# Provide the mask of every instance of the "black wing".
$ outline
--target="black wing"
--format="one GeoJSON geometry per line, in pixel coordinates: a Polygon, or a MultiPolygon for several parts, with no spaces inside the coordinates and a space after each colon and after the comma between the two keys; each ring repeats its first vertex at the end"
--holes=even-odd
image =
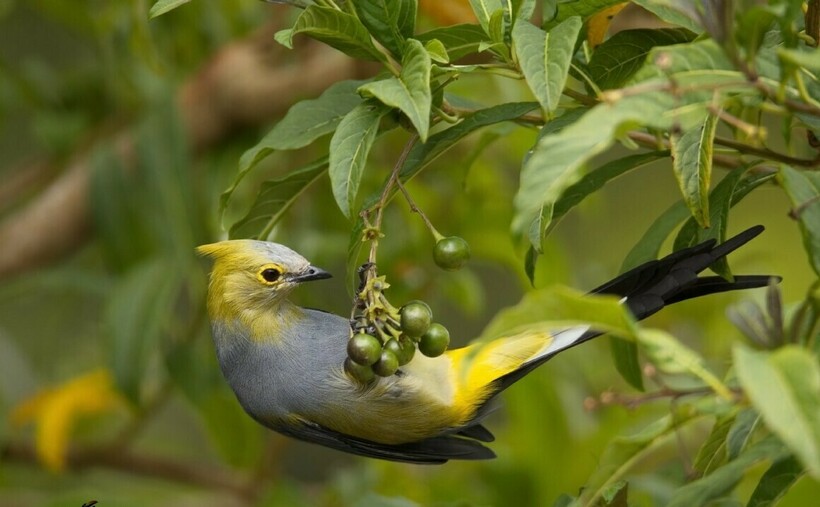
{"type": "Polygon", "coordinates": [[[451,459],[466,460],[474,460],[491,459],[495,457],[493,451],[473,439],[491,441],[493,437],[488,430],[479,425],[472,426],[468,429],[463,429],[459,433],[442,435],[410,443],[391,445],[378,443],[350,436],[308,421],[301,421],[295,426],[275,428],[281,433],[300,440],[318,444],[348,453],[393,461],[420,464],[442,464],[451,459]]]}

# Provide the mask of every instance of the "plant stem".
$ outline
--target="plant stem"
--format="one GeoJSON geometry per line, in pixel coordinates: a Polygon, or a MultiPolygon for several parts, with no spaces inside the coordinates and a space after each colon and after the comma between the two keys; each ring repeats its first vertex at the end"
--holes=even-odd
{"type": "Polygon", "coordinates": [[[418,140],[418,134],[414,134],[407,142],[392,171],[390,177],[386,183],[379,200],[374,206],[368,209],[363,212],[363,217],[366,221],[370,214],[375,211],[376,215],[373,223],[370,227],[372,236],[370,239],[370,249],[368,262],[373,264],[366,274],[368,278],[372,275],[375,265],[379,239],[381,232],[381,228],[383,217],[383,212],[394,185],[398,182],[400,172],[412,148],[418,140]]]}
{"type": "MultiPolygon", "coordinates": [[[[250,494],[246,477],[231,470],[143,454],[139,454],[117,447],[105,447],[101,448],[72,448],[67,455],[68,470],[77,471],[92,468],[106,468],[136,475],[157,478],[196,486],[213,490],[221,490],[247,500],[250,494]]],[[[34,448],[31,444],[7,442],[0,446],[0,457],[4,462],[37,463],[37,458],[34,448]]]]}
{"type": "Polygon", "coordinates": [[[437,242],[444,237],[435,229],[432,223],[426,215],[416,204],[407,190],[400,180],[397,179],[396,184],[403,195],[409,206],[411,211],[420,215],[429,231],[434,237],[437,242]]]}
{"type": "MultiPolygon", "coordinates": [[[[661,399],[668,398],[674,401],[687,396],[709,395],[715,392],[710,386],[703,386],[705,387],[681,390],[668,387],[664,387],[656,391],[638,395],[630,395],[608,391],[603,392],[597,399],[588,399],[586,403],[587,407],[593,409],[599,406],[614,405],[621,405],[629,409],[634,409],[645,403],[661,399]]],[[[742,393],[741,389],[730,389],[731,393],[737,397],[742,393]]]]}
{"type": "Polygon", "coordinates": [[[795,166],[816,169],[820,164],[820,156],[810,159],[806,159],[794,157],[771,150],[767,148],[760,148],[748,145],[734,140],[721,137],[714,137],[715,144],[727,147],[736,150],[741,153],[760,156],[767,159],[795,166]]]}
{"type": "Polygon", "coordinates": [[[567,87],[563,90],[563,94],[582,104],[590,106],[594,106],[599,102],[596,98],[577,91],[567,87]]]}

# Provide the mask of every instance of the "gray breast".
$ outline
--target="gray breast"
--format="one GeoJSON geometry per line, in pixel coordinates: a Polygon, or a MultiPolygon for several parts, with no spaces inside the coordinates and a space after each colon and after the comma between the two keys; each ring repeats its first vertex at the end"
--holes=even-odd
{"type": "Polygon", "coordinates": [[[229,333],[225,326],[214,326],[214,336],[218,359],[223,373],[244,409],[253,417],[264,424],[275,428],[282,419],[292,414],[311,413],[326,402],[329,386],[336,386],[340,383],[335,379],[341,375],[349,332],[347,319],[315,310],[306,310],[303,318],[299,319],[298,323],[284,331],[283,335],[261,342],[252,341],[247,337],[229,333]]]}

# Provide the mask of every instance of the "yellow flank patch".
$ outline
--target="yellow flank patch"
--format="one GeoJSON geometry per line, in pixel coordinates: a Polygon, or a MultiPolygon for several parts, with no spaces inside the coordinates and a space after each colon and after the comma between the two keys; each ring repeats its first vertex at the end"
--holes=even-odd
{"type": "Polygon", "coordinates": [[[471,417],[476,407],[491,395],[490,385],[499,378],[518,369],[546,347],[554,339],[550,333],[539,331],[526,331],[509,337],[500,338],[487,343],[478,344],[455,350],[448,354],[453,362],[454,381],[457,386],[454,407],[467,418],[471,417]]]}
{"type": "Polygon", "coordinates": [[[613,18],[623,9],[627,6],[629,2],[625,2],[613,6],[603,10],[590,17],[587,23],[587,40],[590,47],[594,48],[601,44],[605,37],[613,18]]]}
{"type": "Polygon", "coordinates": [[[35,447],[38,457],[45,467],[55,472],[60,472],[65,468],[66,456],[72,429],[77,420],[81,417],[111,412],[125,406],[124,401],[114,388],[110,373],[104,369],[98,369],[72,379],[56,387],[43,390],[14,408],[10,416],[12,424],[22,426],[30,422],[36,424],[35,439],[35,447]]]}

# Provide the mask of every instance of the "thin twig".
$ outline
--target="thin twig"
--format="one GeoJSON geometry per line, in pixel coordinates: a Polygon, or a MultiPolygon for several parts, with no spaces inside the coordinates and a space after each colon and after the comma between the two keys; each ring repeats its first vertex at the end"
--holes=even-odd
{"type": "Polygon", "coordinates": [[[714,140],[715,144],[730,148],[744,154],[755,155],[771,160],[809,169],[820,167],[820,154],[813,159],[806,159],[794,157],[777,152],[767,148],[760,148],[749,145],[730,139],[716,136],[714,140]]]}
{"type": "Polygon", "coordinates": [[[599,100],[594,97],[576,91],[570,88],[566,88],[563,90],[563,94],[584,105],[593,106],[599,103],[599,100]]]}
{"type": "Polygon", "coordinates": [[[404,165],[408,155],[418,139],[418,135],[414,134],[407,142],[392,171],[390,177],[385,185],[379,200],[375,205],[370,208],[363,210],[362,215],[363,219],[368,223],[369,235],[367,239],[371,242],[368,262],[375,266],[379,237],[381,233],[381,226],[383,218],[383,214],[387,201],[392,194],[393,187],[398,180],[400,172],[404,165]],[[376,214],[374,222],[370,226],[369,217],[374,211],[376,214]]]}
{"type": "Polygon", "coordinates": [[[780,98],[771,88],[761,81],[757,79],[754,83],[757,89],[763,93],[766,98],[777,104],[779,104],[794,112],[802,112],[816,117],[820,117],[820,108],[810,104],[797,101],[787,98],[780,98]]]}
{"type": "MultiPolygon", "coordinates": [[[[630,409],[634,409],[643,404],[662,399],[670,399],[674,401],[687,396],[699,396],[713,394],[714,390],[710,387],[705,387],[681,390],[668,387],[663,387],[659,390],[648,393],[637,395],[631,395],[609,391],[605,391],[596,399],[592,398],[588,398],[585,404],[588,409],[594,409],[599,406],[620,405],[630,409]]],[[[735,396],[740,396],[743,392],[739,389],[729,389],[735,396]]]]}
{"type": "Polygon", "coordinates": [[[412,197],[406,189],[400,179],[396,179],[396,184],[399,189],[405,198],[412,212],[419,214],[428,229],[437,240],[441,237],[440,233],[436,230],[432,223],[426,215],[416,204],[412,197]]]}

